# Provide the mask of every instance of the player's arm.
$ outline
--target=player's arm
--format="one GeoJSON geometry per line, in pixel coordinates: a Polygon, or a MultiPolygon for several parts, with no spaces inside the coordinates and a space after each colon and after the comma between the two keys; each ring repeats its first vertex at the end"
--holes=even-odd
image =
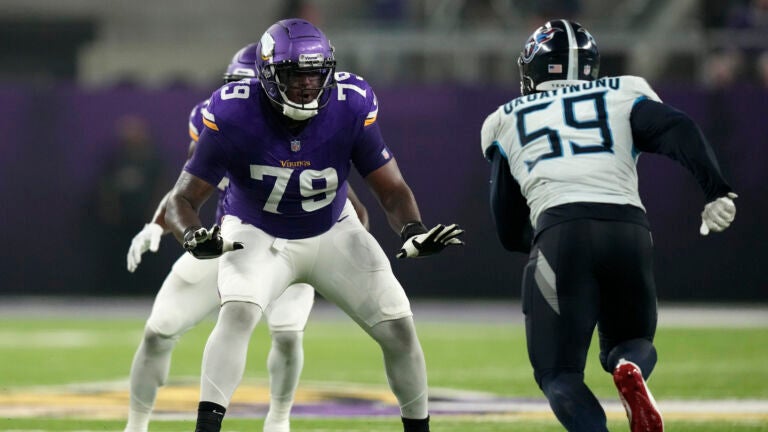
{"type": "Polygon", "coordinates": [[[491,161],[490,198],[492,213],[498,236],[504,248],[510,251],[526,253],[530,252],[534,232],[529,218],[530,210],[525,199],[521,193],[520,186],[511,174],[507,159],[496,146],[490,148],[487,155],[491,161]]]}
{"type": "Polygon", "coordinates": [[[168,199],[165,214],[165,222],[178,241],[183,244],[185,240],[184,235],[187,230],[201,227],[202,223],[199,217],[199,209],[213,193],[216,189],[214,186],[202,179],[186,171],[182,171],[168,199]]]}
{"type": "Polygon", "coordinates": [[[405,181],[394,158],[392,160],[372,172],[364,178],[385,212],[389,223],[392,229],[399,234],[407,224],[421,221],[421,216],[412,191],[405,181]]]}
{"type": "MultiPolygon", "coordinates": [[[[160,242],[163,235],[170,232],[165,222],[165,217],[166,205],[172,191],[168,191],[159,202],[151,221],[144,226],[141,231],[134,236],[131,242],[127,255],[127,268],[129,272],[134,272],[141,262],[143,254],[148,251],[155,252],[159,249],[160,242]]],[[[187,156],[187,160],[191,159],[196,145],[196,135],[189,144],[187,156]]]]}
{"type": "Polygon", "coordinates": [[[457,237],[464,232],[455,224],[445,226],[440,224],[428,230],[422,222],[420,213],[412,191],[403,178],[395,159],[391,160],[367,175],[365,179],[385,212],[390,225],[401,237],[404,243],[397,256],[399,258],[425,256],[437,253],[449,245],[460,245],[464,243],[457,237]]]}
{"type": "Polygon", "coordinates": [[[363,203],[361,202],[351,186],[350,184],[348,187],[348,197],[360,221],[366,230],[370,230],[369,218],[367,209],[363,203]]]}
{"type": "Polygon", "coordinates": [[[690,117],[666,104],[646,99],[636,103],[632,110],[630,119],[634,143],[639,150],[664,155],[678,162],[690,171],[695,177],[705,194],[707,203],[702,214],[703,221],[701,233],[705,235],[710,231],[721,231],[728,227],[735,216],[735,206],[732,200],[737,197],[722,174],[714,153],[698,126],[690,117]]]}
{"type": "Polygon", "coordinates": [[[209,230],[203,227],[199,215],[199,210],[216,189],[216,185],[224,177],[228,161],[224,150],[225,140],[222,134],[206,128],[201,135],[193,154],[181,173],[167,201],[165,217],[165,222],[178,241],[183,244],[184,248],[198,258],[202,259],[215,258],[228,251],[243,248],[242,244],[224,240],[221,236],[219,227],[215,225],[209,230]]]}

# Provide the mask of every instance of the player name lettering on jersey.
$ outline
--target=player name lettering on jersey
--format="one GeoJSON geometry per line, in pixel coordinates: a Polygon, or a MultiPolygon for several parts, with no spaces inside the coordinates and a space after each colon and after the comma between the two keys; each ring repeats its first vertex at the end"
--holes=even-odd
{"type": "Polygon", "coordinates": [[[509,114],[513,111],[515,107],[523,105],[529,102],[534,102],[549,98],[556,97],[560,95],[572,94],[584,91],[603,88],[614,90],[619,90],[621,85],[621,81],[619,77],[606,77],[592,81],[588,81],[580,85],[576,85],[564,87],[552,90],[535,93],[519,97],[509,102],[504,105],[504,113],[509,114]]]}
{"type": "Polygon", "coordinates": [[[539,214],[549,208],[567,203],[584,202],[629,205],[645,210],[639,197],[636,164],[640,152],[634,145],[630,119],[633,107],[639,99],[661,100],[644,79],[632,76],[606,77],[576,85],[521,96],[501,106],[485,120],[481,134],[482,154],[488,155],[491,148],[498,148],[508,161],[510,172],[519,185],[530,209],[531,223],[535,228],[539,214]]]}

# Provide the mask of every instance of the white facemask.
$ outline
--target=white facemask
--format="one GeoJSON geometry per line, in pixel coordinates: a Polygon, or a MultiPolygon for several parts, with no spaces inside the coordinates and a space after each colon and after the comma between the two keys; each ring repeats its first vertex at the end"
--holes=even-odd
{"type": "Polygon", "coordinates": [[[306,120],[318,114],[318,108],[319,104],[318,102],[319,96],[313,101],[300,106],[289,101],[286,95],[281,91],[281,96],[285,102],[282,105],[283,109],[282,114],[294,120],[301,121],[306,120]]]}

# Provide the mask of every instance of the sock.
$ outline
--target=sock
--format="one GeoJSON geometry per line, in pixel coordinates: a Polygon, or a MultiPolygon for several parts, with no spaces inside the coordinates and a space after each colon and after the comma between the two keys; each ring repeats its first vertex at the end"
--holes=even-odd
{"type": "Polygon", "coordinates": [[[245,369],[248,346],[252,332],[262,313],[258,305],[249,302],[226,302],[221,308],[217,322],[209,337],[204,349],[201,376],[201,384],[200,399],[216,403],[222,406],[228,406],[233,394],[240,383],[245,369]]]}
{"type": "Polygon", "coordinates": [[[146,412],[140,411],[133,407],[133,400],[132,404],[129,414],[127,423],[124,432],[148,432],[148,426],[151,414],[151,409],[146,412]]]}
{"type": "Polygon", "coordinates": [[[604,367],[607,372],[612,373],[619,361],[623,358],[636,364],[640,369],[645,380],[649,379],[650,375],[654,368],[657,361],[657,354],[654,345],[649,341],[645,339],[633,339],[624,342],[614,347],[607,356],[604,367]]]}
{"type": "Polygon", "coordinates": [[[150,418],[154,406],[158,390],[166,381],[171,361],[171,354],[176,342],[176,338],[163,336],[147,327],[144,337],[135,354],[130,371],[130,407],[125,432],[147,432],[150,418]]]}
{"type": "Polygon", "coordinates": [[[594,395],[583,381],[583,373],[569,372],[562,372],[557,374],[551,373],[544,376],[541,381],[541,388],[548,400],[551,408],[560,422],[568,431],[577,432],[607,432],[606,417],[604,410],[594,395]]]}
{"type": "Polygon", "coordinates": [[[270,379],[270,404],[269,411],[266,417],[266,423],[288,423],[295,392],[303,365],[302,332],[294,331],[273,331],[272,336],[272,343],[267,362],[270,379]]]}
{"type": "Polygon", "coordinates": [[[427,377],[424,356],[416,334],[412,318],[408,317],[399,319],[381,322],[366,330],[379,344],[383,353],[387,378],[389,385],[398,401],[402,417],[410,419],[425,419],[428,415],[428,398],[427,377]]]}
{"type": "Polygon", "coordinates": [[[428,416],[423,419],[411,419],[402,417],[404,432],[430,432],[429,423],[430,417],[428,416]]]}
{"type": "Polygon", "coordinates": [[[195,432],[220,432],[222,423],[226,408],[213,402],[201,401],[199,403],[197,420],[195,432]]]}

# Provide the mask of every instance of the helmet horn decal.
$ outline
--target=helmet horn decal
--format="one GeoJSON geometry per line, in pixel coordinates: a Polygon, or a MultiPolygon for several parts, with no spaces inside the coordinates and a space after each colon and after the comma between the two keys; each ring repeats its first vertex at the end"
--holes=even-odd
{"type": "Polygon", "coordinates": [[[273,37],[268,33],[270,32],[265,32],[261,39],[261,54],[262,60],[266,61],[271,59],[274,54],[275,42],[273,37]]]}

